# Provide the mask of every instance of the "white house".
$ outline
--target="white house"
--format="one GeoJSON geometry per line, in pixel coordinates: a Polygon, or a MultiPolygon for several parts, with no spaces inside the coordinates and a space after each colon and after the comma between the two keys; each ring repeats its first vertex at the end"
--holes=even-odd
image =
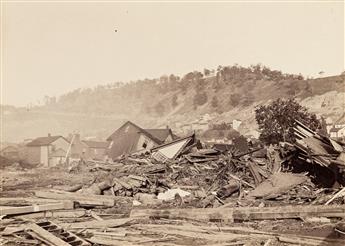
{"type": "Polygon", "coordinates": [[[329,133],[331,138],[341,138],[345,137],[345,126],[341,128],[334,128],[330,129],[330,133],[329,133]]]}
{"type": "Polygon", "coordinates": [[[56,165],[65,161],[66,154],[69,148],[70,144],[68,140],[61,136],[51,136],[49,133],[47,137],[41,137],[37,138],[30,142],[26,145],[27,149],[27,161],[32,164],[41,164],[47,167],[56,165]]]}

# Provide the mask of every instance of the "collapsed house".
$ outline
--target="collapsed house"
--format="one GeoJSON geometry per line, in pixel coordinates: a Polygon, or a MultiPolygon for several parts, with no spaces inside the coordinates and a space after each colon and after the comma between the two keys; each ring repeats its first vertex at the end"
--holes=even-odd
{"type": "Polygon", "coordinates": [[[113,159],[125,154],[142,153],[150,150],[154,147],[171,141],[175,139],[176,137],[169,128],[163,129],[144,129],[129,121],[124,124],[106,139],[109,143],[108,150],[108,158],[113,159]]]}
{"type": "Polygon", "coordinates": [[[306,171],[312,176],[316,183],[320,183],[327,187],[331,187],[337,183],[345,185],[345,160],[344,156],[345,154],[344,150],[345,144],[339,141],[322,135],[313,131],[302,123],[296,120],[296,125],[294,128],[294,133],[296,136],[296,143],[293,144],[285,143],[285,153],[286,159],[285,163],[292,167],[297,172],[301,172],[306,171]]]}
{"type": "Polygon", "coordinates": [[[49,133],[47,137],[41,137],[37,138],[30,142],[26,145],[27,149],[27,159],[28,163],[33,164],[41,164],[44,166],[49,167],[64,163],[66,160],[67,154],[70,144],[68,140],[62,136],[51,136],[49,133]]]}
{"type": "MultiPolygon", "coordinates": [[[[75,175],[62,184],[61,179],[49,180],[49,185],[34,186],[36,190],[28,190],[27,184],[14,192],[25,190],[23,197],[0,197],[0,214],[3,223],[0,229],[0,244],[7,245],[39,244],[43,243],[56,246],[67,245],[189,245],[189,241],[201,245],[344,245],[345,233],[345,188],[334,187],[325,189],[314,177],[328,179],[327,172],[331,172],[336,179],[345,167],[344,144],[314,132],[300,122],[296,122],[295,133],[298,141],[267,147],[246,146],[242,138],[235,142],[236,148],[221,146],[223,150],[202,148],[196,139],[194,134],[152,147],[150,154],[136,155],[127,155],[112,162],[90,161],[80,164],[82,168],[68,175],[75,175]],[[339,168],[338,172],[334,172],[333,166],[339,168]],[[32,197],[26,197],[31,191],[32,197]]],[[[146,131],[129,122],[115,134],[132,144],[128,148],[132,150],[144,139],[153,137],[146,131]]],[[[8,194],[13,185],[10,181],[5,187],[8,194]]],[[[154,138],[152,145],[157,144],[158,140],[154,138]]],[[[48,171],[53,174],[54,169],[48,171]]]]}

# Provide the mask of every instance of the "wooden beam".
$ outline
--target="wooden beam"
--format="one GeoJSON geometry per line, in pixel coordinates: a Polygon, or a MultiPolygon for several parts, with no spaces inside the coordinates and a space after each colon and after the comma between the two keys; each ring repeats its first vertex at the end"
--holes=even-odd
{"type": "Polygon", "coordinates": [[[58,202],[60,203],[47,204],[37,205],[18,207],[0,207],[0,216],[7,215],[25,214],[30,213],[34,213],[39,212],[52,210],[69,209],[73,209],[73,202],[69,201],[58,202]]]}
{"type": "Polygon", "coordinates": [[[128,197],[115,196],[117,197],[112,196],[100,195],[93,195],[77,193],[61,191],[49,190],[51,191],[36,191],[35,194],[38,197],[53,199],[60,200],[71,200],[77,202],[82,206],[102,206],[113,207],[115,204],[115,200],[124,201],[129,201],[132,199],[128,197]]]}
{"type": "Polygon", "coordinates": [[[71,245],[67,243],[61,239],[37,225],[35,224],[29,224],[26,228],[27,233],[28,233],[33,237],[49,245],[56,246],[69,246],[71,245]]]}
{"type": "Polygon", "coordinates": [[[130,222],[133,221],[133,218],[125,218],[121,219],[113,219],[105,220],[97,221],[99,220],[94,221],[90,221],[74,223],[62,224],[63,227],[69,229],[87,229],[98,228],[117,227],[126,225],[130,222]]]}
{"type": "Polygon", "coordinates": [[[6,197],[1,197],[0,200],[0,206],[29,206],[35,204],[40,204],[55,203],[60,201],[53,199],[32,198],[29,198],[13,197],[10,198],[6,197]]]}
{"type": "Polygon", "coordinates": [[[192,209],[167,209],[163,210],[155,209],[136,209],[131,211],[130,218],[138,218],[142,217],[147,218],[183,219],[201,220],[212,221],[243,221],[258,220],[281,219],[309,217],[340,217],[345,218],[345,205],[325,206],[322,205],[312,206],[294,206],[271,207],[263,208],[254,207],[236,208],[208,208],[202,209],[198,208],[192,209]]]}
{"type": "Polygon", "coordinates": [[[15,218],[29,219],[44,218],[78,218],[87,215],[87,214],[86,210],[82,209],[75,209],[71,210],[55,210],[40,212],[27,214],[14,216],[16,217],[15,218]]]}

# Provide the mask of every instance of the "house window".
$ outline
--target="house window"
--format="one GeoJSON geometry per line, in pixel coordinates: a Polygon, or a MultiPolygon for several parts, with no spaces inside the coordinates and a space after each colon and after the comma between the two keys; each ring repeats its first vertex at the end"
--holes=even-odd
{"type": "Polygon", "coordinates": [[[146,149],[146,148],[148,144],[146,140],[145,141],[142,146],[142,147],[146,149]]]}

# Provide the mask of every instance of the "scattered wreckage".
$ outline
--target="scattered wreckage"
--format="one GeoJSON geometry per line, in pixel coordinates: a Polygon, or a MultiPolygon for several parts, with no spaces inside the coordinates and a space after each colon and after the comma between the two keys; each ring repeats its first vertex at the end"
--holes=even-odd
{"type": "Polygon", "coordinates": [[[110,163],[95,161],[88,161],[67,169],[70,172],[95,174],[100,177],[91,184],[79,184],[63,189],[54,189],[36,190],[32,197],[0,198],[1,214],[2,221],[0,231],[2,245],[33,245],[37,244],[54,245],[292,245],[344,245],[345,235],[345,188],[341,188],[344,184],[344,144],[316,133],[297,121],[295,132],[298,140],[294,143],[282,143],[278,146],[252,148],[243,153],[231,149],[221,150],[203,147],[193,134],[153,148],[150,154],[121,157],[110,163]],[[281,220],[287,221],[292,220],[302,223],[318,223],[330,229],[330,236],[317,236],[285,232],[281,228],[277,232],[268,227],[281,220]]]}

